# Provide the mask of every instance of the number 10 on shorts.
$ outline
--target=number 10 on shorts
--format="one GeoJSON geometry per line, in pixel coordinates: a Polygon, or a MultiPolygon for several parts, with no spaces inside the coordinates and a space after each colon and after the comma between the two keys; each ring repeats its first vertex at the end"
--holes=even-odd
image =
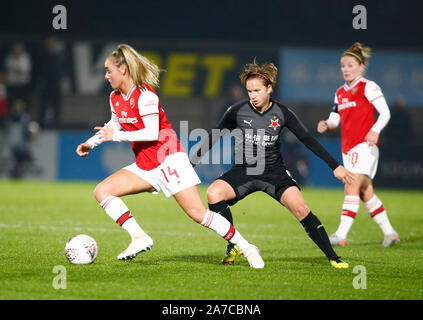
{"type": "Polygon", "coordinates": [[[357,164],[358,158],[358,152],[352,152],[350,156],[350,161],[353,166],[355,166],[357,164]]]}
{"type": "Polygon", "coordinates": [[[161,169],[161,173],[162,172],[167,183],[169,183],[169,182],[168,175],[170,179],[172,175],[175,175],[178,179],[179,177],[179,176],[176,170],[177,169],[170,169],[169,165],[168,167],[167,165],[167,170],[168,174],[167,175],[164,169],[161,169]]]}

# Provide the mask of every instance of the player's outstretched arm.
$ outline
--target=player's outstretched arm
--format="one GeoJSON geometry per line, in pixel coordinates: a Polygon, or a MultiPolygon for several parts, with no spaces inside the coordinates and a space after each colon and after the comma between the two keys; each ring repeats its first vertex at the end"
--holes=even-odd
{"type": "Polygon", "coordinates": [[[354,174],[346,169],[341,165],[340,165],[333,171],[336,178],[340,180],[345,184],[351,184],[355,179],[355,174],[354,174]]]}
{"type": "Polygon", "coordinates": [[[76,150],[76,153],[81,157],[86,157],[91,149],[91,146],[86,142],[79,144],[76,150]]]}

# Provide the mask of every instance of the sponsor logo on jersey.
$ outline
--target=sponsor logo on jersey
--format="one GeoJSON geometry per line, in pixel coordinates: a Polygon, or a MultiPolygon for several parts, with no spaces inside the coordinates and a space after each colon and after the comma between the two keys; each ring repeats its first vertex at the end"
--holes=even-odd
{"type": "Polygon", "coordinates": [[[348,99],[343,99],[343,103],[339,105],[338,106],[338,111],[349,108],[354,107],[356,107],[356,102],[354,101],[348,101],[348,99]],[[344,100],[347,100],[345,103],[344,100]]]}
{"type": "Polygon", "coordinates": [[[139,120],[135,117],[128,117],[128,115],[127,111],[123,111],[122,109],[121,113],[121,117],[119,118],[118,119],[119,123],[137,123],[138,121],[139,120]]]}
{"type": "Polygon", "coordinates": [[[137,123],[138,121],[139,120],[135,117],[131,117],[129,118],[118,118],[119,123],[137,123]]]}
{"type": "Polygon", "coordinates": [[[245,132],[245,136],[244,136],[246,144],[250,144],[264,146],[264,147],[273,146],[276,142],[278,140],[279,136],[278,134],[274,135],[272,135],[262,134],[264,133],[263,129],[259,129],[259,131],[262,131],[261,134],[253,134],[253,129],[246,129],[245,132]]]}

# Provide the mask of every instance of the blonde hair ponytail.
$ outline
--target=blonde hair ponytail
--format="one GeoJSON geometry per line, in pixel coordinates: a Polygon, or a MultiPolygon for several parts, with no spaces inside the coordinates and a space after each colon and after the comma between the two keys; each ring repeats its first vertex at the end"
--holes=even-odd
{"type": "Polygon", "coordinates": [[[159,78],[160,70],[157,65],[156,65],[148,59],[140,54],[133,48],[126,44],[120,44],[117,49],[111,53],[110,57],[113,57],[117,66],[124,64],[128,67],[128,72],[134,83],[137,88],[143,88],[145,83],[150,86],[155,87],[159,87],[159,78]]]}
{"type": "Polygon", "coordinates": [[[366,67],[368,63],[367,59],[368,60],[371,56],[371,48],[369,47],[363,47],[363,45],[359,42],[355,42],[348,50],[344,51],[343,56],[349,55],[354,57],[360,64],[364,64],[366,67]]]}

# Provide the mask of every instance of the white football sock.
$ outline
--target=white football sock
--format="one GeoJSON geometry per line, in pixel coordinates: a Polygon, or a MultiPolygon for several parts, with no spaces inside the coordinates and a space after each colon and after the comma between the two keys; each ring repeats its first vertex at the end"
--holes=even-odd
{"type": "Polygon", "coordinates": [[[342,212],[340,220],[340,224],[335,234],[341,238],[346,239],[348,233],[352,225],[359,210],[360,200],[359,196],[352,196],[346,195],[344,201],[342,208],[342,212]]]}
{"type": "Polygon", "coordinates": [[[385,235],[396,233],[391,224],[382,203],[379,198],[375,195],[367,202],[366,203],[366,208],[370,215],[373,219],[378,225],[384,234],[385,235]]]}
{"type": "Polygon", "coordinates": [[[340,220],[340,226],[339,224],[337,231],[334,233],[337,235],[341,238],[344,239],[346,239],[348,233],[355,219],[349,216],[345,215],[341,215],[340,220]]]}
{"type": "Polygon", "coordinates": [[[111,218],[124,229],[127,231],[132,238],[137,237],[145,236],[146,234],[141,228],[138,224],[128,208],[125,204],[119,197],[110,196],[101,201],[100,205],[111,218]]]}
{"type": "Polygon", "coordinates": [[[386,211],[384,211],[374,216],[373,219],[378,225],[384,234],[384,235],[388,235],[396,233],[396,232],[393,228],[388,218],[386,211]]]}
{"type": "Polygon", "coordinates": [[[228,220],[221,215],[209,210],[207,210],[205,215],[201,224],[202,225],[213,230],[220,236],[229,241],[230,243],[235,244],[239,247],[241,251],[245,250],[249,244],[237,230],[232,226],[228,220]]]}

